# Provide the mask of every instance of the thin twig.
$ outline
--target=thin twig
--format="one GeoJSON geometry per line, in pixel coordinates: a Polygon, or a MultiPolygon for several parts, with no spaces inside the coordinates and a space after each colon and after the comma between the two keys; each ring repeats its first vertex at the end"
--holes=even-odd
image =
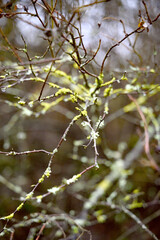
{"type": "Polygon", "coordinates": [[[154,240],[158,240],[158,239],[155,234],[151,231],[149,229],[137,216],[124,206],[115,206],[116,208],[122,211],[136,222],[141,228],[142,229],[150,235],[154,240]]]}
{"type": "Polygon", "coordinates": [[[128,95],[129,99],[135,103],[137,110],[142,120],[144,125],[145,135],[145,145],[144,143],[145,152],[147,156],[150,161],[151,166],[158,171],[160,171],[160,170],[157,164],[153,158],[150,152],[149,137],[148,128],[146,120],[144,115],[138,103],[134,97],[129,94],[128,95]]]}
{"type": "Polygon", "coordinates": [[[46,226],[47,223],[44,223],[41,228],[36,239],[37,240],[39,240],[40,236],[41,236],[43,231],[46,226]]]}
{"type": "Polygon", "coordinates": [[[52,62],[49,69],[44,82],[41,89],[38,99],[38,101],[40,101],[43,91],[47,81],[52,70],[53,65],[55,61],[52,61],[52,62]]]}
{"type": "Polygon", "coordinates": [[[41,153],[39,152],[45,153],[49,155],[53,154],[52,153],[47,151],[43,149],[38,149],[40,150],[34,150],[21,152],[17,152],[13,151],[7,152],[0,151],[0,154],[3,154],[7,156],[12,156],[25,155],[35,153],[41,153]]]}
{"type": "Polygon", "coordinates": [[[142,0],[142,2],[145,8],[146,13],[148,20],[149,23],[152,24],[152,21],[149,15],[147,6],[144,0],[142,0]]]}
{"type": "Polygon", "coordinates": [[[3,38],[12,51],[14,55],[15,55],[19,62],[23,64],[23,62],[16,51],[16,50],[9,41],[5,34],[4,33],[1,27],[0,28],[0,33],[3,38]]]}
{"type": "Polygon", "coordinates": [[[31,58],[29,56],[27,48],[27,44],[22,34],[21,37],[24,43],[24,50],[22,51],[24,51],[26,55],[28,60],[30,63],[29,65],[32,73],[35,78],[36,76],[36,75],[33,69],[32,63],[31,62],[31,58]]]}
{"type": "Polygon", "coordinates": [[[36,7],[36,2],[32,0],[31,0],[35,11],[36,12],[36,16],[39,20],[44,28],[46,28],[46,24],[44,24],[44,23],[40,17],[36,7]]]}
{"type": "Polygon", "coordinates": [[[30,61],[19,64],[19,65],[23,66],[21,65],[31,65],[29,64],[35,65],[42,64],[55,61],[62,60],[59,58],[46,58],[48,59],[44,59],[35,61],[36,60],[32,61],[33,60],[30,61]]]}
{"type": "Polygon", "coordinates": [[[102,0],[100,1],[96,1],[92,3],[84,5],[83,5],[75,9],[76,13],[77,12],[81,9],[88,7],[93,6],[100,3],[104,3],[105,1],[105,3],[110,1],[112,0],[102,0]]]}
{"type": "MultiPolygon", "coordinates": [[[[114,48],[118,46],[125,40],[130,36],[134,34],[135,33],[137,33],[140,29],[141,31],[141,27],[139,27],[137,28],[128,34],[126,34],[124,38],[123,38],[115,44],[114,45],[110,47],[105,56],[102,62],[101,69],[101,73],[103,73],[104,65],[104,64],[106,60],[109,55],[109,54],[114,48]]],[[[141,32],[145,30],[144,28],[141,32]]]]}
{"type": "Polygon", "coordinates": [[[101,38],[99,41],[98,47],[96,51],[93,55],[91,59],[88,60],[84,63],[79,66],[82,67],[83,67],[89,63],[93,60],[94,60],[94,59],[99,51],[101,44],[101,38]]]}
{"type": "Polygon", "coordinates": [[[42,0],[42,1],[48,12],[49,14],[50,12],[51,17],[53,20],[57,28],[58,26],[59,28],[59,25],[56,20],[54,16],[53,15],[52,10],[50,6],[46,0],[42,0]]]}

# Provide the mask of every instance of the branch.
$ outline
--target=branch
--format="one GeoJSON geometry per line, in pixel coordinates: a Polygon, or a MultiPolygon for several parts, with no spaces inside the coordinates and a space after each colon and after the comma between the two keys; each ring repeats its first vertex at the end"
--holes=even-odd
{"type": "Polygon", "coordinates": [[[107,52],[102,62],[101,69],[101,75],[103,73],[104,65],[104,64],[106,60],[109,55],[109,54],[114,48],[118,46],[125,40],[130,36],[133,35],[133,34],[138,32],[139,34],[138,30],[139,31],[140,29],[142,33],[145,29],[141,30],[141,26],[140,28],[139,26],[138,28],[134,30],[130,33],[125,35],[126,36],[119,41],[117,42],[119,43],[114,44],[107,52]]]}
{"type": "Polygon", "coordinates": [[[147,6],[144,0],[142,0],[142,2],[145,8],[146,13],[148,20],[149,23],[152,24],[152,21],[149,15],[148,11],[147,6]]]}
{"type": "Polygon", "coordinates": [[[155,169],[158,171],[160,171],[160,168],[159,167],[153,158],[150,152],[149,137],[148,128],[146,120],[144,115],[138,103],[135,98],[132,98],[134,97],[128,94],[129,99],[135,103],[137,110],[142,120],[144,125],[145,135],[145,145],[144,143],[145,152],[147,156],[150,161],[150,165],[155,169]]]}
{"type": "Polygon", "coordinates": [[[53,154],[52,153],[47,151],[43,149],[38,149],[40,150],[33,150],[29,151],[19,152],[12,151],[8,152],[0,151],[0,154],[3,154],[7,156],[12,156],[25,155],[35,153],[41,153],[39,152],[45,153],[49,155],[53,154]]]}
{"type": "Polygon", "coordinates": [[[0,33],[3,38],[12,51],[14,55],[15,55],[19,62],[23,64],[22,60],[21,59],[16,51],[16,48],[15,50],[14,45],[13,47],[4,33],[1,27],[0,28],[0,33]]]}

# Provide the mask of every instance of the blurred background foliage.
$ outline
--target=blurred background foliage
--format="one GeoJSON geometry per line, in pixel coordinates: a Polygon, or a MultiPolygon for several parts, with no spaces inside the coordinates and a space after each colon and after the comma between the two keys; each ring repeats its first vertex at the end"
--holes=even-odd
{"type": "Polygon", "coordinates": [[[160,223],[159,198],[160,179],[159,175],[160,155],[160,90],[159,79],[160,69],[159,65],[160,33],[159,23],[160,1],[156,0],[144,1],[138,0],[94,1],[88,0],[30,1],[0,1],[0,129],[0,179],[1,195],[0,199],[1,233],[2,239],[64,239],[123,240],[142,239],[147,240],[160,238],[159,224],[160,223]],[[34,195],[27,201],[26,196],[37,182],[44,177],[44,181],[35,188],[34,195]],[[51,164],[51,173],[45,174],[52,153],[58,146],[58,150],[51,164]],[[10,216],[24,200],[23,208],[15,212],[14,216],[9,220],[3,216],[10,216]],[[62,137],[65,131],[75,116],[79,116],[68,130],[67,136],[62,137]],[[110,52],[102,70],[102,63],[107,51],[117,44],[110,52]],[[135,31],[120,44],[120,39],[135,31]],[[46,82],[42,93],[42,85],[46,82]],[[99,169],[96,162],[98,156],[99,169]],[[50,189],[53,194],[48,194],[50,189]]]}

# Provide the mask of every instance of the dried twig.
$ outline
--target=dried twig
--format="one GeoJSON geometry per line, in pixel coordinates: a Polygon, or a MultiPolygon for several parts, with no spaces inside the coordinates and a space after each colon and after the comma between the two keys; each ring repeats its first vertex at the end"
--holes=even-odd
{"type": "Polygon", "coordinates": [[[129,99],[132,100],[135,104],[138,112],[142,120],[144,125],[145,135],[145,145],[144,143],[145,152],[147,156],[150,161],[150,165],[155,169],[159,171],[160,171],[160,170],[157,164],[153,158],[150,152],[149,137],[148,128],[146,120],[144,115],[138,103],[134,97],[128,94],[129,99]]]}
{"type": "Polygon", "coordinates": [[[109,49],[105,55],[105,56],[102,62],[101,69],[101,73],[103,73],[104,65],[106,60],[109,55],[109,54],[114,48],[118,46],[125,40],[130,36],[138,32],[139,32],[139,30],[143,31],[146,29],[144,29],[141,30],[141,28],[142,27],[139,27],[137,28],[128,34],[126,34],[124,38],[123,38],[111,47],[109,49]]]}
{"type": "Polygon", "coordinates": [[[3,31],[1,27],[0,28],[0,33],[3,38],[12,51],[13,53],[20,63],[23,63],[15,48],[13,48],[15,47],[11,45],[13,44],[11,44],[6,36],[3,31]]]}
{"type": "Polygon", "coordinates": [[[35,153],[40,153],[40,152],[48,154],[46,155],[51,155],[52,153],[47,151],[43,149],[38,149],[40,150],[29,150],[31,151],[27,150],[29,151],[20,152],[10,151],[8,152],[0,151],[0,154],[3,154],[7,156],[12,156],[25,155],[35,153]]]}
{"type": "Polygon", "coordinates": [[[41,228],[36,239],[37,240],[39,240],[40,236],[41,236],[43,231],[46,226],[47,223],[44,223],[41,228]]]}
{"type": "Polygon", "coordinates": [[[142,2],[145,8],[146,13],[148,20],[149,23],[152,24],[152,21],[149,15],[148,9],[146,4],[144,0],[142,0],[142,2]]]}

